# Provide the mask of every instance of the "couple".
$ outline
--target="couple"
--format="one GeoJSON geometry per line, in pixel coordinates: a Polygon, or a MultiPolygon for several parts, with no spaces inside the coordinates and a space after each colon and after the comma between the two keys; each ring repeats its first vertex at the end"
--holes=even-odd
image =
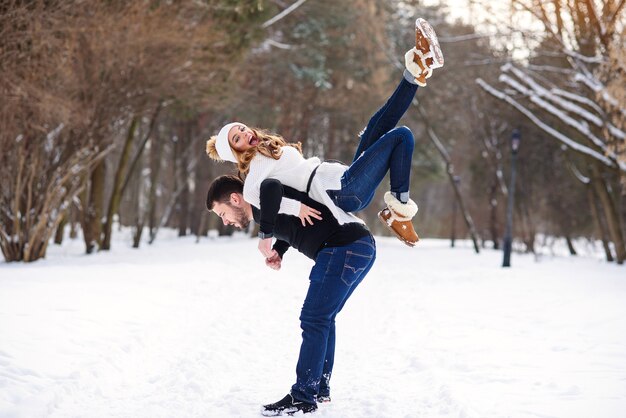
{"type": "Polygon", "coordinates": [[[291,415],[297,412],[308,413],[317,410],[317,402],[330,402],[330,379],[334,363],[335,343],[335,317],[374,264],[376,253],[375,241],[363,221],[351,213],[364,209],[372,200],[376,188],[389,169],[391,188],[384,198],[387,207],[379,212],[379,218],[407,245],[414,246],[418,239],[411,222],[418,206],[409,198],[410,167],[414,142],[410,129],[396,125],[410,105],[418,86],[424,86],[433,69],[443,66],[443,59],[436,36],[431,26],[424,19],[416,19],[416,46],[405,54],[406,69],[399,85],[385,104],[371,119],[362,134],[353,162],[349,167],[338,163],[322,162],[317,158],[304,159],[298,144],[287,143],[282,137],[251,128],[239,122],[226,124],[216,136],[207,141],[207,152],[214,160],[235,162],[240,176],[220,176],[210,185],[207,197],[207,208],[217,214],[224,223],[245,229],[252,220],[260,225],[259,248],[269,268],[280,269],[284,253],[291,246],[316,262],[309,275],[310,284],[301,313],[302,342],[296,370],[297,379],[290,391],[281,401],[263,406],[262,415],[291,415]]]}

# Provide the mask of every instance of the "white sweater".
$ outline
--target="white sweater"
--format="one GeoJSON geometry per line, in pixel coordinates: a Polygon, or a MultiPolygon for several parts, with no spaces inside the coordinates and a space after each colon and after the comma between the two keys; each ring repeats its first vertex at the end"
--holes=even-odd
{"type": "MultiPolygon", "coordinates": [[[[284,185],[305,192],[309,178],[313,170],[319,165],[311,185],[309,196],[313,199],[327,206],[331,212],[340,224],[355,222],[364,223],[360,218],[337,207],[328,195],[327,190],[341,190],[341,177],[348,167],[339,163],[322,162],[316,157],[305,159],[296,148],[289,146],[283,146],[281,157],[277,160],[258,154],[253,159],[250,164],[250,169],[244,183],[243,195],[245,200],[256,207],[260,207],[260,186],[264,180],[270,178],[278,180],[284,185]]],[[[298,216],[301,204],[299,201],[283,197],[279,213],[298,216]]]]}

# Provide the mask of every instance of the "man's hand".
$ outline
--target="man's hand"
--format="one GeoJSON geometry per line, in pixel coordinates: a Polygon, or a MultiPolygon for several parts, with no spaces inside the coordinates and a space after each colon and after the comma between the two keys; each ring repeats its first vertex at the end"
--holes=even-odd
{"type": "Polygon", "coordinates": [[[298,215],[304,228],[306,226],[307,222],[311,225],[313,225],[312,217],[318,220],[322,220],[321,212],[302,203],[300,208],[299,215],[298,215]]]}
{"type": "Polygon", "coordinates": [[[280,270],[282,261],[281,257],[274,251],[275,253],[276,254],[269,258],[266,258],[265,262],[267,266],[275,270],[280,270]]]}
{"type": "Polygon", "coordinates": [[[258,248],[262,255],[267,259],[267,258],[271,258],[274,254],[277,254],[275,250],[272,249],[272,238],[267,238],[265,239],[260,239],[259,241],[258,248]]]}

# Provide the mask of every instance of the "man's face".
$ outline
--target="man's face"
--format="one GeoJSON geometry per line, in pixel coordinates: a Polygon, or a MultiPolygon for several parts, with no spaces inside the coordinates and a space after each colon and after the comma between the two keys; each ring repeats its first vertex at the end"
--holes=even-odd
{"type": "Polygon", "coordinates": [[[231,201],[225,203],[219,202],[215,203],[212,210],[220,217],[225,225],[232,225],[243,230],[249,226],[250,222],[244,206],[237,202],[239,201],[233,202],[231,197],[231,201]]]}

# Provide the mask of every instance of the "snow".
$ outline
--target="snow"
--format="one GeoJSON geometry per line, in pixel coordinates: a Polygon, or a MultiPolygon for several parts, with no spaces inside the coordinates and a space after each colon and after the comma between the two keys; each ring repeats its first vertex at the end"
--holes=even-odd
{"type": "MultiPolygon", "coordinates": [[[[300,338],[298,315],[306,292],[311,261],[290,249],[279,272],[266,268],[253,240],[241,235],[230,238],[176,238],[173,231],[163,230],[158,242],[132,250],[129,231],[117,233],[111,252],[85,256],[82,240],[66,240],[63,246],[50,246],[48,259],[29,264],[0,264],[0,417],[258,417],[260,405],[281,399],[293,383],[300,338]]],[[[405,247],[394,238],[378,238],[378,262],[338,317],[337,351],[330,404],[322,404],[315,417],[567,417],[622,417],[626,406],[626,268],[602,261],[602,255],[578,244],[586,256],[568,257],[560,244],[543,249],[543,256],[512,254],[512,268],[502,269],[502,252],[486,249],[476,256],[470,242],[458,241],[454,250],[446,240],[423,240],[415,249],[405,247]]]]}

